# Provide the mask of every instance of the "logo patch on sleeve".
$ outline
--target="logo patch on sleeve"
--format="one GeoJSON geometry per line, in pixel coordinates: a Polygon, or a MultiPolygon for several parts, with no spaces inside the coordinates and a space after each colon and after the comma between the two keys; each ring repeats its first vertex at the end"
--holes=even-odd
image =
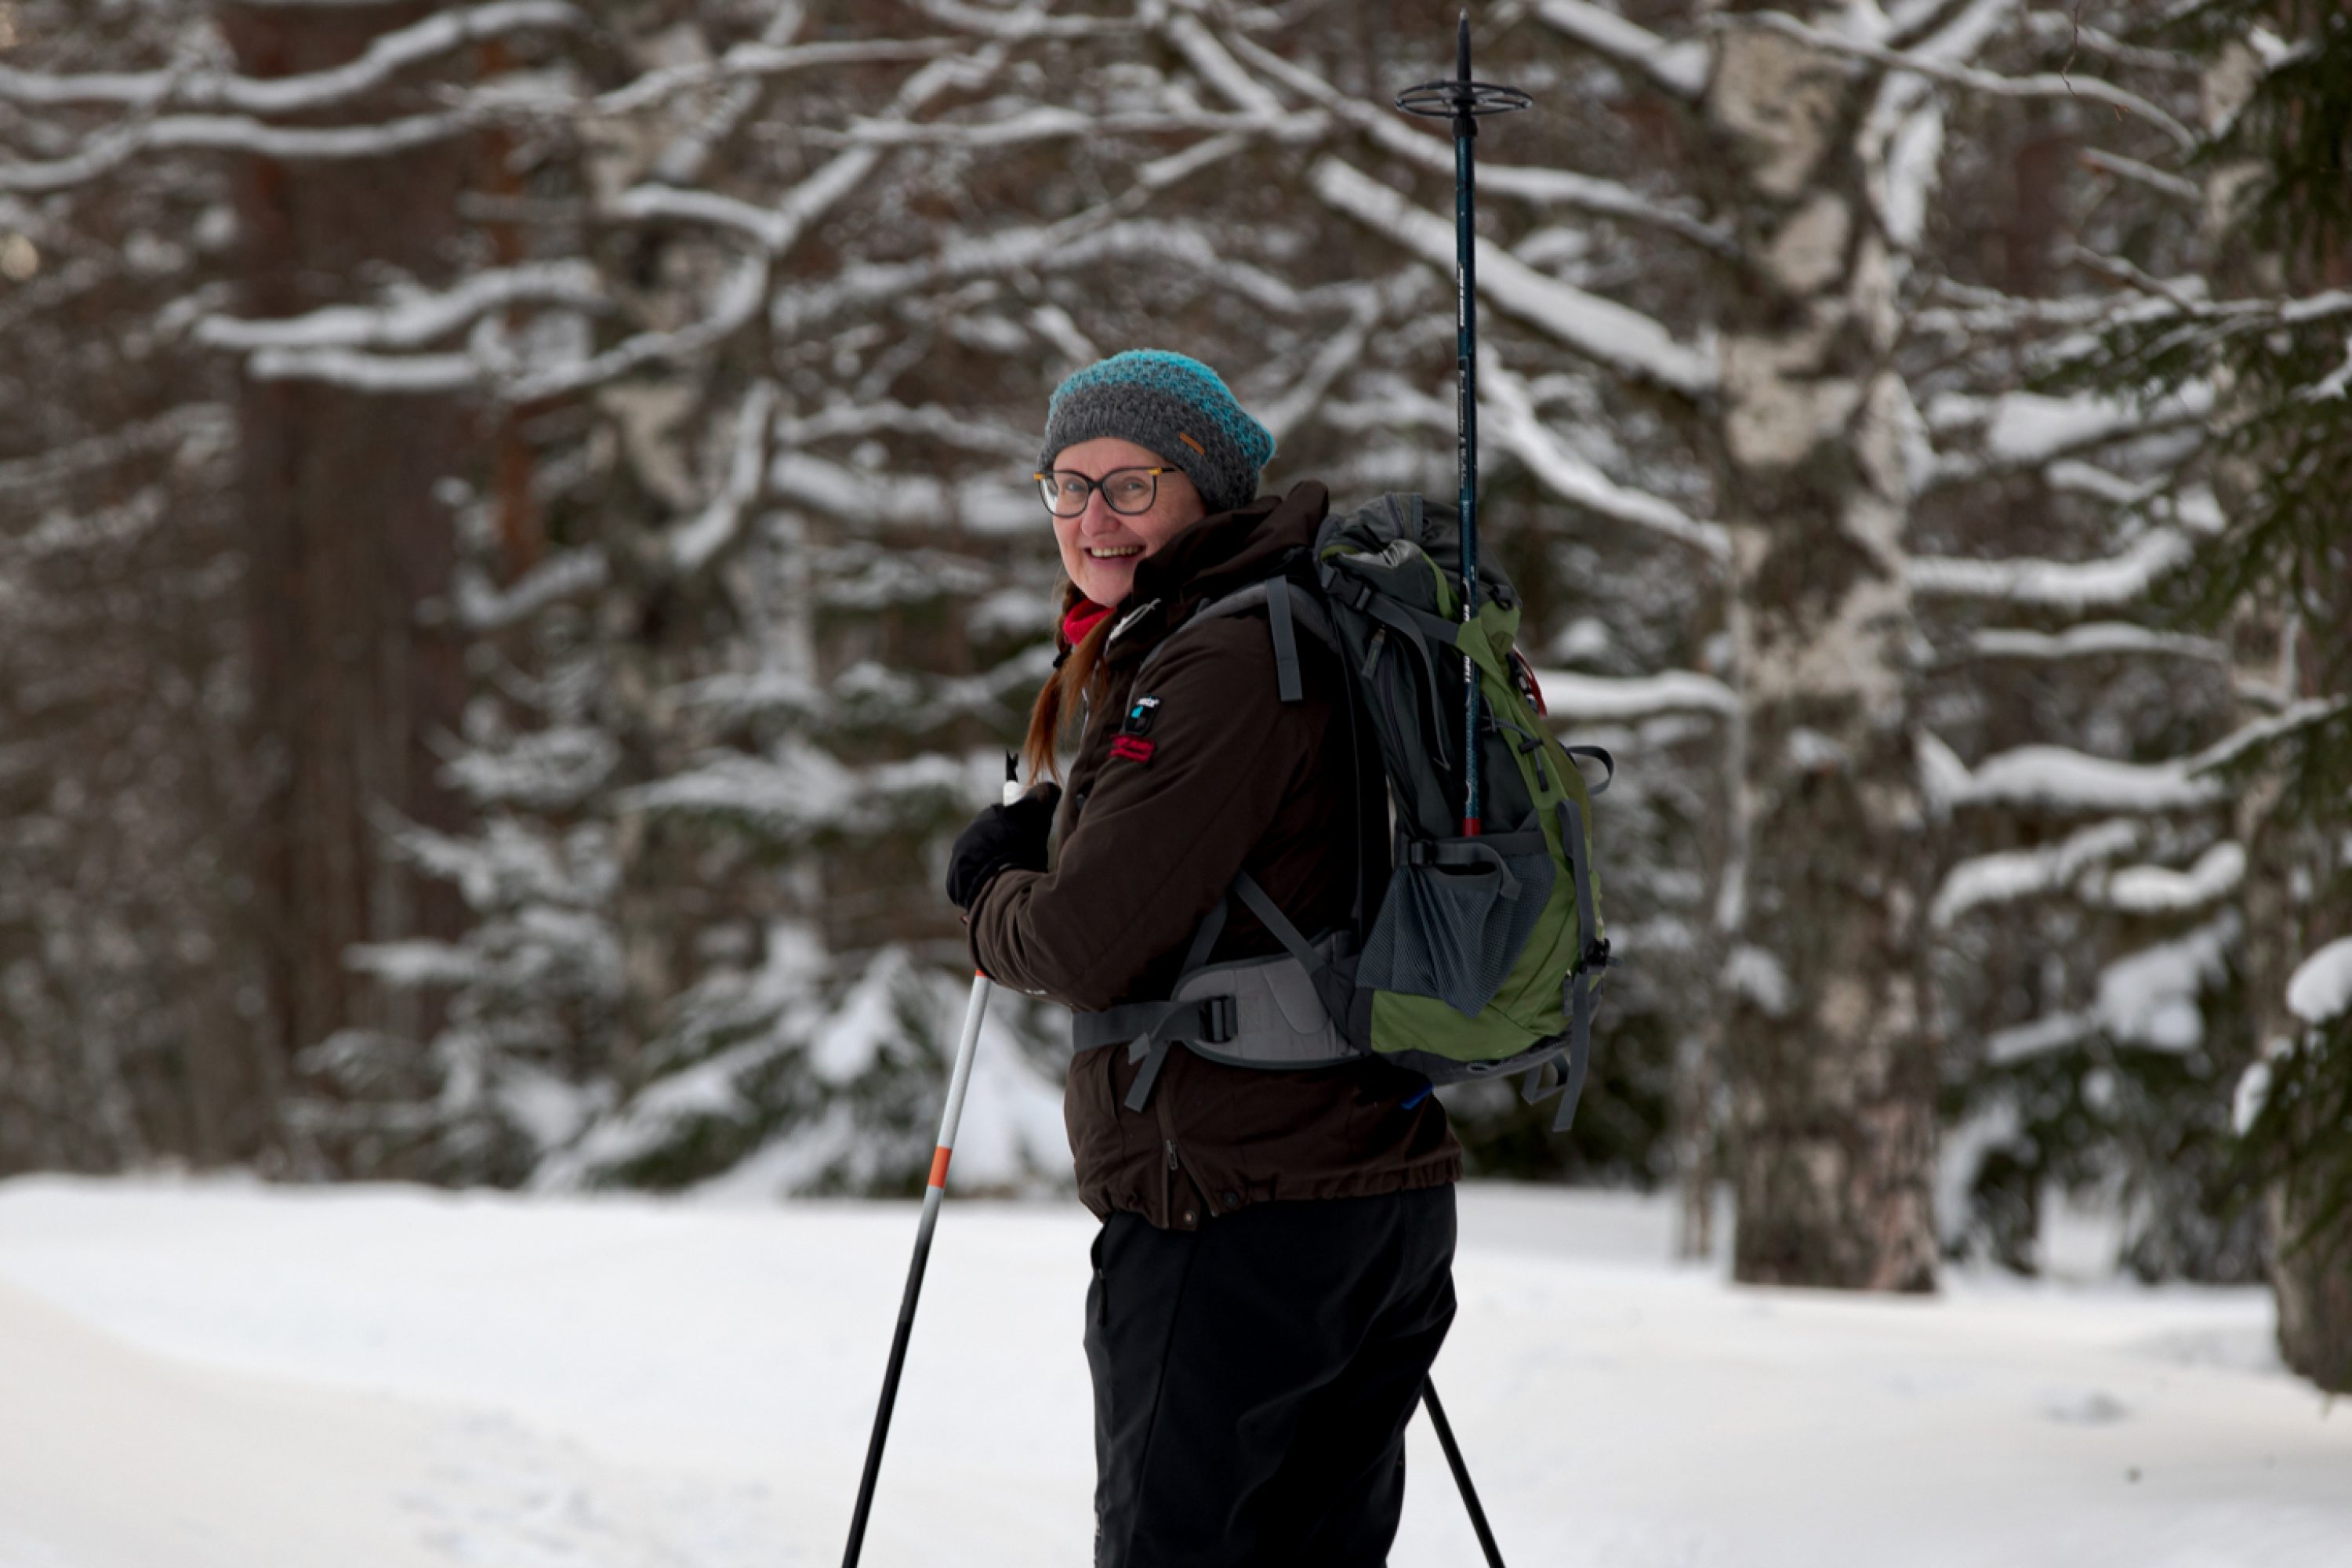
{"type": "Polygon", "coordinates": [[[1119,730],[1113,739],[1110,754],[1113,759],[1149,763],[1156,751],[1156,742],[1146,738],[1160,705],[1160,699],[1147,695],[1134,699],[1129,704],[1119,730]]]}

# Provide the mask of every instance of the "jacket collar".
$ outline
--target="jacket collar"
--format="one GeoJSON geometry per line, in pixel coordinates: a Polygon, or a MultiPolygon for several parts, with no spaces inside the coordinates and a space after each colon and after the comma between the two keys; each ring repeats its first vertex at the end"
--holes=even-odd
{"type": "Polygon", "coordinates": [[[1300,482],[1281,497],[1260,497],[1242,508],[1207,516],[1184,530],[1139,564],[1129,593],[1113,626],[1111,640],[1122,654],[1147,648],[1204,602],[1237,586],[1272,575],[1280,558],[1290,551],[1309,546],[1328,509],[1328,489],[1318,481],[1300,482]]]}

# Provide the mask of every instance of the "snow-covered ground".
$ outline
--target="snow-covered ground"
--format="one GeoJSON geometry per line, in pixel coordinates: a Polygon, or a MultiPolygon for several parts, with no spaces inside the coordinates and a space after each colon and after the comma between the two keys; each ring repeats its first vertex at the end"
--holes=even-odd
{"type": "MultiPolygon", "coordinates": [[[[34,1180],[0,1184],[0,1568],[721,1568],[836,1563],[913,1228],[911,1205],[827,1204],[741,1206],[174,1183],[34,1180]]],[[[1460,1316],[1438,1376],[1509,1562],[1527,1568],[2340,1568],[2352,1562],[2352,1416],[2276,1369],[2263,1293],[1955,1277],[1934,1300],[1868,1300],[1728,1287],[1720,1266],[1668,1263],[1666,1210],[1646,1200],[1524,1189],[1465,1189],[1460,1316]]],[[[944,1215],[866,1559],[870,1564],[1083,1565],[1090,1539],[1090,1419],[1078,1329],[1091,1221],[1072,1205],[963,1203],[944,1215]]],[[[1478,1553],[1432,1438],[1418,1426],[1397,1568],[1476,1563],[1478,1553]]]]}

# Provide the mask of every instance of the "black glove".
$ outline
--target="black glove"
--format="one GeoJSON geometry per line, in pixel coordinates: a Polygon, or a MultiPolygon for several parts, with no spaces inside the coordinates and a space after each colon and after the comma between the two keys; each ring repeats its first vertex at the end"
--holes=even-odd
{"type": "Polygon", "coordinates": [[[961,910],[968,911],[990,879],[1003,869],[1045,869],[1047,845],[1062,789],[1050,782],[1026,795],[1012,805],[994,805],[982,811],[957,839],[951,851],[946,886],[949,898],[961,910]]]}

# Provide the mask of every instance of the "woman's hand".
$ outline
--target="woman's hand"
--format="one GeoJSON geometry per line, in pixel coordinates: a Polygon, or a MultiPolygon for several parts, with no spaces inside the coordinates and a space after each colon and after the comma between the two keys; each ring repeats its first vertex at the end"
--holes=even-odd
{"type": "Polygon", "coordinates": [[[982,812],[957,839],[951,852],[946,884],[949,898],[960,909],[968,912],[992,877],[1007,868],[1044,870],[1047,861],[1047,846],[1061,792],[1059,785],[1048,782],[1011,805],[992,805],[982,812]]]}

